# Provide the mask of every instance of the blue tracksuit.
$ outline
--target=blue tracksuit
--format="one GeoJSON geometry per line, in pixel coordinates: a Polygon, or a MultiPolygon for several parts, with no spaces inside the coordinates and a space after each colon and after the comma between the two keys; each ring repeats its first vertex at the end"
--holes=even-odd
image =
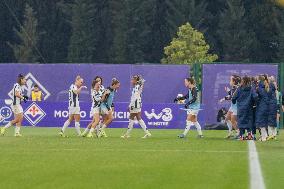
{"type": "Polygon", "coordinates": [[[248,86],[244,87],[239,87],[236,91],[232,98],[233,105],[237,103],[237,107],[238,115],[237,114],[238,122],[238,128],[243,129],[251,129],[253,124],[253,104],[257,97],[257,95],[251,86],[248,86]]]}
{"type": "Polygon", "coordinates": [[[277,127],[277,109],[278,109],[276,93],[276,89],[274,85],[274,84],[271,83],[270,85],[270,89],[268,94],[269,96],[269,103],[268,120],[268,126],[277,127]]]}
{"type": "Polygon", "coordinates": [[[263,82],[260,82],[258,86],[257,93],[258,94],[258,98],[257,102],[256,107],[255,121],[256,127],[267,127],[268,125],[268,120],[269,102],[269,92],[266,91],[263,82]]]}
{"type": "Polygon", "coordinates": [[[105,99],[106,98],[104,102],[101,104],[101,108],[104,109],[110,110],[113,105],[114,96],[116,91],[113,89],[109,87],[107,89],[111,92],[107,95],[106,95],[105,99]]]}

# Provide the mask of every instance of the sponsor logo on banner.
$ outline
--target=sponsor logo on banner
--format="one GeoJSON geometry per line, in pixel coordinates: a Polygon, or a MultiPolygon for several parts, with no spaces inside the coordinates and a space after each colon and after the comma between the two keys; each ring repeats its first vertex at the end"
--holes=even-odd
{"type": "Polygon", "coordinates": [[[172,122],[173,117],[172,110],[171,108],[163,108],[160,113],[157,114],[155,110],[156,109],[152,109],[150,113],[148,111],[144,111],[145,115],[146,116],[148,120],[147,122],[149,126],[162,126],[167,127],[169,124],[171,120],[172,122]]]}
{"type": "Polygon", "coordinates": [[[46,114],[39,106],[39,105],[34,102],[34,103],[31,104],[24,112],[24,116],[32,126],[34,126],[42,120],[46,115],[46,114]]]}
{"type": "Polygon", "coordinates": [[[10,118],[11,118],[12,114],[13,114],[11,108],[7,106],[4,106],[0,108],[0,122],[2,122],[10,118]]]}
{"type": "MultiPolygon", "coordinates": [[[[36,78],[31,74],[33,73],[28,73],[25,77],[26,81],[26,85],[22,87],[22,88],[25,94],[26,93],[30,98],[31,94],[32,90],[33,90],[33,86],[36,84],[37,84],[40,90],[41,92],[42,90],[42,94],[44,98],[43,99],[45,100],[50,97],[51,94],[50,93],[36,78]]],[[[12,89],[8,94],[11,98],[13,98],[12,91],[13,93],[12,89]]]]}

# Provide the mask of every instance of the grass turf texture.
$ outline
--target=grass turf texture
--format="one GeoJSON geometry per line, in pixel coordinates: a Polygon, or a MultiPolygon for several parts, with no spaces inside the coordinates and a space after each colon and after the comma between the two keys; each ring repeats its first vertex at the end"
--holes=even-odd
{"type": "MultiPolygon", "coordinates": [[[[142,131],[134,128],[132,138],[126,139],[119,138],[125,129],[107,129],[108,138],[97,139],[81,138],[75,136],[74,128],[68,130],[69,138],[60,138],[57,134],[59,130],[54,128],[22,128],[23,138],[13,138],[13,129],[8,130],[6,136],[0,138],[0,188],[11,189],[32,188],[67,188],[101,188],[106,189],[145,188],[149,189],[166,188],[217,189],[228,188],[232,189],[249,188],[248,153],[248,147],[247,142],[222,139],[226,135],[226,131],[205,131],[205,139],[197,139],[195,131],[190,132],[188,138],[179,140],[176,136],[182,131],[174,130],[152,130],[153,137],[146,139],[139,138],[144,135],[142,131]]],[[[284,136],[281,132],[280,140],[266,143],[257,143],[261,163],[265,181],[268,189],[284,187],[283,175],[284,165],[284,136]]]]}

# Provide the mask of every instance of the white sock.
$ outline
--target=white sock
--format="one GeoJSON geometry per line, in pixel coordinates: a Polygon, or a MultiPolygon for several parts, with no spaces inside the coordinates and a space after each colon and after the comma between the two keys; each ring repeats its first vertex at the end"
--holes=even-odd
{"type": "Polygon", "coordinates": [[[75,128],[78,135],[81,135],[80,124],[79,122],[75,122],[75,128]]]}
{"type": "Polygon", "coordinates": [[[85,135],[91,130],[87,127],[82,134],[83,135],[85,135]]]}
{"type": "Polygon", "coordinates": [[[146,134],[147,133],[149,132],[145,123],[142,119],[138,121],[139,124],[146,134]]]}
{"type": "Polygon", "coordinates": [[[95,129],[96,128],[91,128],[90,131],[90,133],[93,133],[95,129]]]}
{"type": "Polygon", "coordinates": [[[63,131],[61,132],[65,132],[66,129],[70,124],[69,120],[66,120],[61,130],[63,131]]]}
{"type": "Polygon", "coordinates": [[[230,120],[227,120],[226,123],[228,128],[228,132],[231,133],[232,131],[232,124],[230,120]]]}
{"type": "Polygon", "coordinates": [[[273,136],[273,127],[269,126],[268,127],[268,134],[269,136],[273,136]]]}
{"type": "Polygon", "coordinates": [[[20,132],[20,126],[16,126],[15,129],[15,134],[21,133],[20,132]]]}
{"type": "Polygon", "coordinates": [[[262,127],[261,130],[261,136],[262,140],[266,140],[267,136],[267,132],[265,127],[262,127]]]}
{"type": "Polygon", "coordinates": [[[101,129],[104,130],[107,126],[106,125],[102,123],[101,125],[101,129]]]}
{"type": "Polygon", "coordinates": [[[133,128],[134,122],[135,121],[130,119],[129,122],[128,128],[126,134],[127,135],[129,135],[133,128]]]}
{"type": "Polygon", "coordinates": [[[193,124],[191,121],[186,121],[186,127],[183,133],[183,135],[185,135],[186,136],[190,129],[193,124]]]}
{"type": "Polygon", "coordinates": [[[201,127],[198,121],[193,123],[195,126],[197,130],[198,134],[198,135],[202,135],[202,132],[201,127]]]}
{"type": "Polygon", "coordinates": [[[11,122],[7,123],[4,127],[4,129],[6,129],[12,126],[12,123],[11,122]]]}
{"type": "Polygon", "coordinates": [[[277,136],[277,127],[274,127],[273,132],[273,136],[277,136]]]}

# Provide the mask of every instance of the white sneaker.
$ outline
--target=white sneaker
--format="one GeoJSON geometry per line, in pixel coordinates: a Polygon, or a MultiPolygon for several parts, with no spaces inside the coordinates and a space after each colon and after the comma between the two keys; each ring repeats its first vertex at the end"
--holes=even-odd
{"type": "Polygon", "coordinates": [[[130,136],[125,134],[126,135],[122,135],[121,138],[130,138],[130,136]]]}
{"type": "Polygon", "coordinates": [[[147,133],[142,137],[143,139],[151,137],[151,133],[149,132],[147,133]]]}

